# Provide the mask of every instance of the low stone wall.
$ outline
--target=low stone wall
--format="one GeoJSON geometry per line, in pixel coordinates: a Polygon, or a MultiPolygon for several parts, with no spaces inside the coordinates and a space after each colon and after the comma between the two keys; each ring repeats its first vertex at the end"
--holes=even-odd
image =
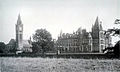
{"type": "Polygon", "coordinates": [[[98,58],[103,59],[101,58],[105,59],[110,58],[114,58],[114,54],[110,54],[96,53],[64,53],[60,54],[52,53],[47,53],[43,54],[39,53],[34,54],[30,53],[26,53],[20,54],[8,53],[10,54],[0,54],[0,57],[44,57],[57,58],[78,58],[91,59],[89,58],[94,59],[96,58],[97,60],[97,58],[100,59],[98,58]]]}

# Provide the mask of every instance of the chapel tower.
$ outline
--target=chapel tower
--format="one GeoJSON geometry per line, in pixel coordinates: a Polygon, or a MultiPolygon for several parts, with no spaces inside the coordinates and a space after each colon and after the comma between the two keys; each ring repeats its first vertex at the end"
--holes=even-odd
{"type": "Polygon", "coordinates": [[[16,27],[16,47],[18,51],[22,51],[23,45],[23,26],[20,15],[19,13],[17,22],[16,27]]]}

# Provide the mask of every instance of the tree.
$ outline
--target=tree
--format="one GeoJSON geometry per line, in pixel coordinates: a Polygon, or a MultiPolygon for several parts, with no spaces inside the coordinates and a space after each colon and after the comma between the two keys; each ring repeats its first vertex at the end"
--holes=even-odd
{"type": "Polygon", "coordinates": [[[120,29],[116,28],[117,29],[109,29],[104,33],[107,34],[105,33],[112,34],[112,36],[119,35],[120,35],[120,29]]]}
{"type": "MultiPolygon", "coordinates": [[[[114,28],[112,29],[108,29],[105,33],[105,34],[109,34],[113,36],[120,36],[120,29],[116,28],[117,29],[114,28]]],[[[113,54],[114,52],[115,57],[119,57],[120,55],[120,40],[114,45],[116,46],[110,48],[113,49],[113,54]]],[[[115,22],[115,24],[120,24],[120,19],[116,19],[115,22]]],[[[109,47],[108,49],[106,48],[105,50],[109,50],[109,47]]]]}
{"type": "Polygon", "coordinates": [[[41,46],[38,46],[37,42],[32,42],[32,51],[33,53],[37,53],[41,52],[41,48],[42,50],[41,46]]]}
{"type": "Polygon", "coordinates": [[[5,46],[6,46],[4,42],[0,42],[0,53],[4,53],[5,51],[5,46]]]}
{"type": "MultiPolygon", "coordinates": [[[[51,37],[51,34],[46,29],[38,29],[35,31],[35,34],[33,35],[33,40],[34,40],[33,46],[36,47],[36,49],[39,49],[38,51],[41,51],[42,50],[42,52],[44,54],[44,52],[48,51],[51,48],[52,37],[51,37]],[[42,49],[40,50],[40,49],[42,49]]],[[[34,50],[35,51],[35,50],[34,50]]]]}
{"type": "MultiPolygon", "coordinates": [[[[113,36],[116,35],[120,35],[120,29],[116,28],[116,30],[114,27],[113,29],[109,29],[104,33],[107,34],[105,33],[112,34],[113,36]]],[[[120,19],[116,19],[114,24],[120,24],[120,19]]]]}

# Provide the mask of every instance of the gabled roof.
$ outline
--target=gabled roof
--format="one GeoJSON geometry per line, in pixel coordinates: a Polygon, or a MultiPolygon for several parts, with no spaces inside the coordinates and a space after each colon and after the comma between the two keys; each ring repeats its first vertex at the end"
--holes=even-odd
{"type": "Polygon", "coordinates": [[[102,23],[103,22],[99,21],[98,15],[95,21],[95,23],[96,24],[92,25],[92,30],[96,29],[100,30],[104,29],[102,27],[102,23]]]}
{"type": "Polygon", "coordinates": [[[33,46],[28,42],[30,41],[27,40],[23,40],[23,47],[25,48],[28,47],[26,48],[31,47],[33,46]]]}
{"type": "Polygon", "coordinates": [[[14,45],[15,44],[15,40],[13,39],[11,39],[8,44],[10,45],[14,45]]]}

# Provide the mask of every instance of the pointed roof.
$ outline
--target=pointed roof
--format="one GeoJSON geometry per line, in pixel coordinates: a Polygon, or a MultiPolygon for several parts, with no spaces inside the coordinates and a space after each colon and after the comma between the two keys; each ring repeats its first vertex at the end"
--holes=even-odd
{"type": "Polygon", "coordinates": [[[98,16],[97,16],[94,26],[99,27],[99,20],[98,16]]]}
{"type": "Polygon", "coordinates": [[[77,32],[81,32],[82,30],[82,28],[80,26],[77,31],[77,32]]]}
{"type": "Polygon", "coordinates": [[[21,17],[19,13],[18,17],[17,24],[22,24],[21,17]]]}
{"type": "Polygon", "coordinates": [[[103,30],[102,25],[102,21],[99,20],[98,15],[95,21],[95,23],[92,27],[93,32],[95,30],[103,30]]]}
{"type": "Polygon", "coordinates": [[[11,39],[8,44],[10,45],[14,45],[15,44],[15,40],[13,39],[11,39]]]}

